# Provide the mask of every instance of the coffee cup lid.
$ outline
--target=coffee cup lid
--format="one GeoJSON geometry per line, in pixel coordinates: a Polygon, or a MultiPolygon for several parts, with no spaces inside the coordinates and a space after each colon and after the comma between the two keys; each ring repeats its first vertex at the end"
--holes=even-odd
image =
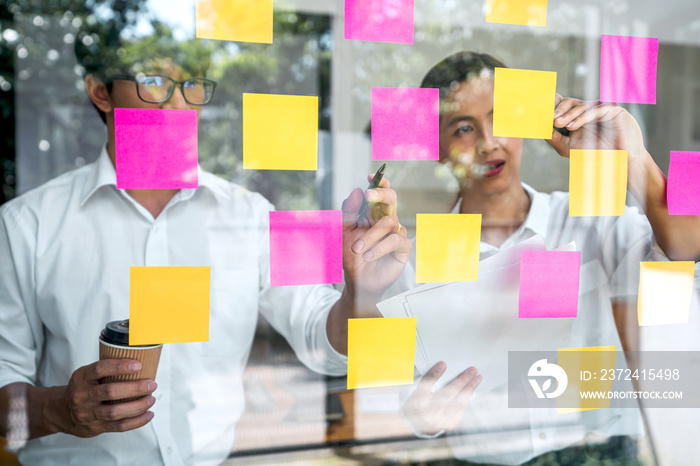
{"type": "Polygon", "coordinates": [[[150,345],[129,345],[129,319],[116,321],[109,322],[101,332],[101,339],[108,343],[121,346],[152,346],[150,345]]]}

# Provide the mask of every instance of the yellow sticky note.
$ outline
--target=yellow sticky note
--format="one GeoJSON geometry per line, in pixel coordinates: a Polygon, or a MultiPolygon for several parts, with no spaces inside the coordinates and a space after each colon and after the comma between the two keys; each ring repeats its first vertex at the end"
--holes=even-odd
{"type": "Polygon", "coordinates": [[[480,248],[481,226],[481,214],[417,214],[416,221],[416,283],[433,283],[477,280],[480,248]]]}
{"type": "Polygon", "coordinates": [[[257,94],[243,93],[243,169],[272,170],[317,170],[318,128],[318,97],[308,96],[257,94]]]}
{"type": "Polygon", "coordinates": [[[585,398],[581,396],[582,392],[594,392],[607,394],[611,391],[615,364],[616,347],[612,345],[607,346],[558,349],[558,364],[566,373],[568,378],[567,388],[562,395],[557,398],[557,414],[562,414],[610,407],[610,398],[585,398]]]}
{"type": "Polygon", "coordinates": [[[582,216],[624,216],[627,190],[627,178],[628,154],[626,150],[570,150],[569,201],[569,215],[573,217],[582,216]]]}
{"type": "Polygon", "coordinates": [[[415,356],[416,317],[401,317],[399,318],[374,318],[348,319],[348,364],[347,389],[413,384],[415,356]]]}
{"type": "Polygon", "coordinates": [[[141,345],[167,343],[202,342],[209,340],[210,278],[210,267],[131,267],[129,341],[129,345],[141,345]]]}
{"type": "Polygon", "coordinates": [[[695,262],[690,261],[670,261],[666,262],[640,262],[640,279],[638,299],[638,321],[640,326],[671,324],[681,324],[688,323],[689,312],[692,298],[695,262]]]}
{"type": "Polygon", "coordinates": [[[500,68],[496,68],[494,78],[493,135],[499,137],[548,139],[552,138],[557,76],[556,72],[500,68]]]}
{"type": "Polygon", "coordinates": [[[547,0],[486,0],[486,22],[511,24],[516,25],[546,26],[547,8],[547,0]]]}
{"type": "Polygon", "coordinates": [[[210,39],[271,44],[273,40],[273,0],[196,0],[196,37],[202,39],[210,39]]]}

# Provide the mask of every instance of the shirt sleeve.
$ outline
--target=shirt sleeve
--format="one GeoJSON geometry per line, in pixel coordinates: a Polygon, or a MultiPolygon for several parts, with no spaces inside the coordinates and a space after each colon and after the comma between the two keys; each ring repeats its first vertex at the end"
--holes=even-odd
{"type": "Polygon", "coordinates": [[[415,267],[416,263],[416,239],[412,238],[412,245],[413,247],[407,263],[404,269],[396,282],[391,285],[384,293],[383,298],[386,299],[405,292],[417,287],[415,267]]]}
{"type": "Polygon", "coordinates": [[[263,212],[261,220],[261,237],[259,245],[260,294],[259,299],[260,311],[272,326],[285,337],[294,350],[298,358],[308,367],[316,372],[332,375],[345,375],[347,371],[347,357],[337,352],[328,340],[326,325],[330,311],[340,296],[340,292],[329,285],[308,285],[271,287],[270,281],[269,217],[271,206],[263,212]]]}
{"type": "Polygon", "coordinates": [[[43,343],[41,328],[36,314],[33,310],[34,283],[33,276],[34,239],[36,235],[36,223],[31,216],[23,215],[10,203],[0,210],[0,387],[17,382],[35,383],[39,354],[37,350],[43,343]]]}
{"type": "Polygon", "coordinates": [[[669,260],[661,248],[655,242],[650,224],[646,216],[636,207],[627,207],[624,216],[618,217],[614,220],[611,230],[601,248],[602,260],[608,270],[612,270],[610,281],[611,299],[623,299],[636,298],[638,293],[640,273],[640,261],[665,261],[669,260]]]}

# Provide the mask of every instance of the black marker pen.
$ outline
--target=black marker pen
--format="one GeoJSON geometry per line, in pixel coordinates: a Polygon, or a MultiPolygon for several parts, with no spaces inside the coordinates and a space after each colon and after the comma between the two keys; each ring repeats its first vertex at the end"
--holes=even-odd
{"type": "MultiPolygon", "coordinates": [[[[373,189],[378,187],[380,183],[383,178],[384,170],[387,164],[382,164],[382,166],[378,169],[370,183],[367,189],[373,189]]],[[[360,219],[365,212],[369,204],[363,194],[363,200],[359,213],[358,211],[357,219],[358,223],[360,219]]]]}

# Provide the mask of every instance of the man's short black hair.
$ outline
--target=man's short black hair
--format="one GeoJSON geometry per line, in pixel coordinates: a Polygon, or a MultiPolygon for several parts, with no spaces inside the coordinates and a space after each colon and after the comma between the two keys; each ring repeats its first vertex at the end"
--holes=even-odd
{"type": "MultiPolygon", "coordinates": [[[[119,50],[123,50],[120,35],[120,31],[111,24],[102,24],[97,27],[84,28],[80,30],[74,43],[74,49],[78,63],[82,66],[85,75],[92,74],[105,82],[108,92],[112,92],[112,82],[105,78],[110,74],[119,74],[119,50]]],[[[102,120],[106,124],[106,114],[92,103],[102,120]]]]}
{"type": "MultiPolygon", "coordinates": [[[[109,93],[112,89],[112,77],[118,75],[134,75],[146,70],[149,63],[158,58],[167,58],[194,76],[205,76],[211,64],[211,48],[209,44],[196,40],[182,43],[174,38],[171,28],[161,23],[154,23],[154,33],[149,36],[125,39],[120,30],[110,23],[100,24],[82,29],[78,34],[74,46],[77,59],[84,70],[85,75],[92,74],[106,84],[109,93]]],[[[106,115],[95,106],[102,120],[106,123],[106,115]]]]}

